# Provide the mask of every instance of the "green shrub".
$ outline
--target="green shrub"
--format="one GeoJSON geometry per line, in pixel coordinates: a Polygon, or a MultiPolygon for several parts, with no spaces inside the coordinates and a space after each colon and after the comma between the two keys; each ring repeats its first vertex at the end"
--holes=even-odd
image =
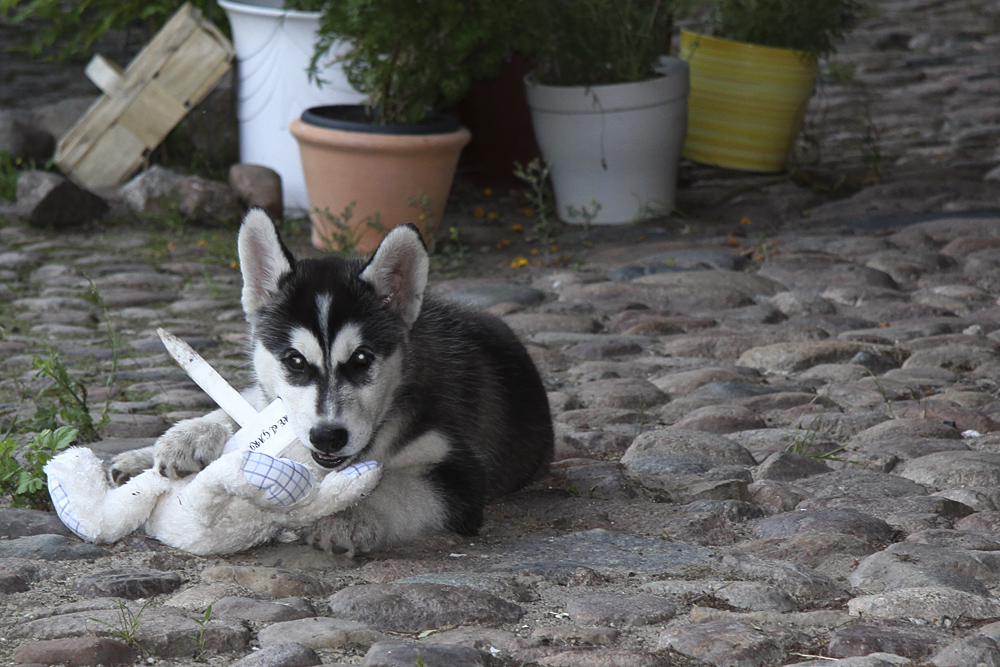
{"type": "Polygon", "coordinates": [[[12,507],[27,507],[37,509],[52,509],[46,484],[46,478],[42,468],[52,457],[74,443],[77,437],[77,429],[70,426],[62,426],[54,430],[45,429],[32,438],[19,450],[17,438],[9,434],[0,440],[0,492],[10,498],[12,507]]]}
{"type": "Polygon", "coordinates": [[[530,53],[536,66],[535,75],[540,83],[552,85],[584,86],[641,81],[655,76],[654,69],[660,57],[668,53],[669,49],[675,3],[666,0],[540,0],[534,6],[531,22],[533,33],[530,53]]]}
{"type": "Polygon", "coordinates": [[[430,109],[450,105],[463,97],[474,80],[498,74],[504,53],[517,39],[515,32],[523,21],[525,8],[534,0],[436,0],[425,2],[413,0],[327,0],[322,7],[319,36],[314,53],[312,69],[314,75],[337,39],[348,39],[352,46],[340,59],[347,77],[353,86],[370,97],[370,119],[381,125],[419,123],[430,109]]]}
{"type": "Polygon", "coordinates": [[[853,25],[864,6],[862,0],[719,0],[711,15],[712,34],[722,38],[754,44],[797,50],[820,56],[831,53],[835,50],[834,42],[845,34],[853,25]]]}
{"type": "Polygon", "coordinates": [[[63,0],[0,0],[0,16],[18,22],[28,21],[32,37],[28,42],[12,48],[26,52],[30,55],[60,62],[73,57],[87,57],[93,54],[93,46],[107,31],[138,27],[144,36],[136,41],[141,44],[158,31],[162,26],[185,2],[189,1],[208,17],[228,28],[224,13],[213,0],[74,0],[67,2],[63,0]]]}

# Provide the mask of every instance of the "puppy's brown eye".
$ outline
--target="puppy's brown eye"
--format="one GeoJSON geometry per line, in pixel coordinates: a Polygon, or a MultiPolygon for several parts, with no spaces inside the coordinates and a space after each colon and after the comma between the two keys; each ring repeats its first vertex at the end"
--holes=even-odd
{"type": "Polygon", "coordinates": [[[362,348],[358,348],[351,356],[347,363],[350,369],[358,371],[368,368],[374,360],[374,356],[369,352],[362,348]]]}
{"type": "Polygon", "coordinates": [[[300,372],[305,370],[308,364],[303,356],[296,352],[291,352],[282,359],[283,364],[290,370],[294,372],[300,372]]]}

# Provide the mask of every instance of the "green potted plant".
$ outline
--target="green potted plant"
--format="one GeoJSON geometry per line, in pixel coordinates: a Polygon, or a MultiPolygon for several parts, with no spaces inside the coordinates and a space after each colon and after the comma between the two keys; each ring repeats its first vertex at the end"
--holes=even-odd
{"type": "Polygon", "coordinates": [[[681,30],[679,56],[689,62],[691,75],[688,128],[683,156],[695,161],[730,168],[764,172],[782,171],[797,134],[814,86],[817,59],[834,51],[836,41],[851,27],[862,7],[861,0],[718,0],[710,14],[707,35],[681,30]]]}
{"type": "Polygon", "coordinates": [[[673,209],[678,161],[685,130],[688,81],[686,63],[668,56],[675,5],[669,0],[537,0],[533,22],[539,32],[529,53],[536,67],[524,80],[536,137],[543,156],[551,165],[551,175],[559,217],[569,223],[628,223],[646,216],[667,214],[673,209]]]}
{"type": "Polygon", "coordinates": [[[291,124],[291,131],[298,140],[313,220],[313,243],[320,247],[349,245],[362,252],[373,249],[392,226],[413,220],[432,233],[443,211],[461,150],[468,142],[471,134],[442,109],[462,98],[474,79],[496,74],[528,0],[437,0],[428,3],[409,0],[324,0],[313,64],[318,67],[332,42],[344,39],[350,46],[337,57],[350,83],[368,98],[367,104],[312,108],[291,124]]]}

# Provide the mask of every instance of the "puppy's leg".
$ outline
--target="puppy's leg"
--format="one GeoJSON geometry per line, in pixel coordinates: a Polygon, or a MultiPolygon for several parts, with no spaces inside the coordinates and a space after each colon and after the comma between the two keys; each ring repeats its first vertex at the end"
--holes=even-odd
{"type": "Polygon", "coordinates": [[[352,556],[441,531],[446,523],[447,509],[439,494],[423,475],[397,469],[384,471],[381,480],[368,497],[339,514],[323,518],[313,526],[305,530],[303,535],[307,543],[327,551],[345,551],[352,556]]]}
{"type": "Polygon", "coordinates": [[[120,486],[149,469],[153,469],[154,461],[154,446],[126,451],[115,456],[112,460],[108,473],[109,480],[115,486],[120,486]]]}
{"type": "Polygon", "coordinates": [[[235,422],[222,410],[217,410],[203,417],[185,420],[177,423],[161,436],[154,445],[154,468],[169,479],[179,479],[202,470],[219,457],[227,440],[232,436],[236,428],[235,422]]]}

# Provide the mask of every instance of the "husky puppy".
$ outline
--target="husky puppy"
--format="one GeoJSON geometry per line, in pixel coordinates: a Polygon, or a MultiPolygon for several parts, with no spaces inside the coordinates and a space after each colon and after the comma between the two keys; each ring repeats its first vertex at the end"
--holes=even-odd
{"type": "MultiPolygon", "coordinates": [[[[441,300],[425,292],[430,260],[417,228],[406,224],[391,231],[369,261],[336,257],[296,260],[282,243],[272,222],[261,209],[247,214],[239,234],[239,258],[243,278],[242,305],[248,321],[251,353],[257,384],[245,393],[258,410],[278,396],[283,400],[299,440],[308,447],[314,463],[326,470],[339,470],[359,461],[376,460],[385,468],[380,483],[369,496],[347,511],[324,518],[302,533],[307,542],[324,549],[363,553],[442,530],[474,536],[482,524],[485,503],[524,486],[543,473],[553,454],[553,433],[546,391],[528,353],[510,329],[494,316],[441,300]]],[[[195,473],[217,458],[237,425],[220,410],[200,418],[181,421],[165,433],[152,448],[124,453],[113,462],[111,476],[118,484],[152,465],[171,479],[195,473]]]]}

